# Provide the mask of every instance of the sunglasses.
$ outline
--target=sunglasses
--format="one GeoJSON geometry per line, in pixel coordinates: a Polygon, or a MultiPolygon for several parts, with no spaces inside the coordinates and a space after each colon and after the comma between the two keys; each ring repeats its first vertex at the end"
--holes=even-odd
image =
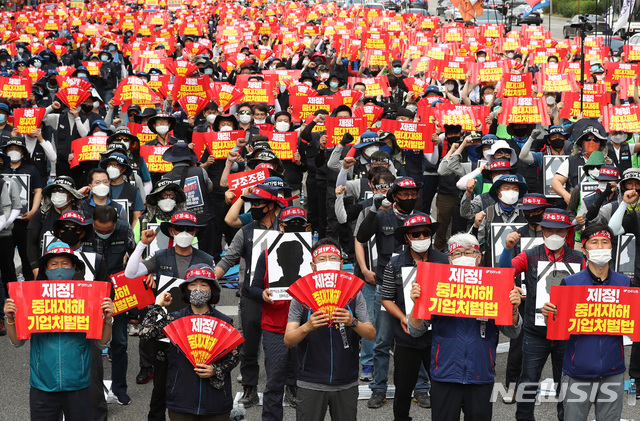
{"type": "Polygon", "coordinates": [[[191,233],[195,232],[196,228],[197,227],[183,226],[173,226],[173,229],[177,232],[185,232],[191,233]]]}
{"type": "Polygon", "coordinates": [[[78,233],[82,231],[82,229],[80,226],[65,224],[61,226],[60,230],[63,231],[72,231],[78,233]]]}
{"type": "Polygon", "coordinates": [[[408,233],[413,239],[417,239],[421,237],[422,236],[426,238],[431,237],[431,231],[429,230],[422,230],[420,231],[416,231],[408,233]]]}
{"type": "Polygon", "coordinates": [[[251,111],[241,111],[237,114],[242,115],[250,115],[251,113],[251,111]]]}

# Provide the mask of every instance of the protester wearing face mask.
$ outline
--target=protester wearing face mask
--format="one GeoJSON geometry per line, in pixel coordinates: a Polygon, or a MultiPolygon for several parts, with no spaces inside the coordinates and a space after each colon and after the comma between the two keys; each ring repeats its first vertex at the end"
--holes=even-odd
{"type": "Polygon", "coordinates": [[[116,152],[99,162],[99,167],[106,171],[110,181],[109,196],[112,200],[125,200],[128,204],[128,215],[127,220],[134,228],[138,220],[144,209],[144,202],[139,190],[130,183],[123,177],[132,177],[133,171],[126,156],[121,153],[116,152]]]}
{"type": "MultiPolygon", "coordinates": [[[[305,364],[298,365],[297,374],[297,419],[323,419],[329,407],[330,414],[340,414],[340,420],[356,421],[357,417],[358,373],[359,366],[357,349],[360,338],[372,340],[375,336],[375,330],[368,316],[366,305],[361,292],[343,308],[336,308],[332,315],[332,321],[344,328],[338,329],[329,326],[329,315],[321,311],[311,314],[295,299],[291,302],[284,341],[287,347],[296,346],[299,361],[304,358],[305,364]]],[[[320,240],[313,246],[311,267],[314,272],[325,270],[342,270],[342,258],[338,243],[329,237],[320,240]]]]}
{"type": "MultiPolygon", "coordinates": [[[[251,126],[252,118],[252,108],[250,103],[241,103],[237,108],[237,117],[239,124],[239,129],[251,132],[252,124],[251,126]]],[[[259,134],[259,129],[254,129],[254,134],[259,134]]]]}
{"type": "MultiPolygon", "coordinates": [[[[498,326],[492,320],[445,316],[434,316],[428,321],[416,319],[409,313],[407,323],[408,331],[416,340],[428,335],[430,353],[422,356],[422,363],[430,363],[431,389],[432,404],[431,409],[431,419],[458,419],[463,412],[465,417],[477,420],[492,420],[492,401],[491,397],[495,380],[495,361],[499,332],[510,338],[517,337],[522,328],[522,321],[518,311],[521,301],[522,290],[515,285],[508,296],[513,310],[512,325],[498,326]],[[451,336],[451,332],[458,333],[451,336]]],[[[481,258],[478,241],[470,234],[459,233],[451,237],[448,242],[449,260],[453,265],[474,267],[479,265],[481,258]]],[[[419,284],[413,283],[409,297],[414,301],[421,296],[421,288],[419,284]]],[[[401,287],[398,294],[402,295],[401,287]]]]}
{"type": "Polygon", "coordinates": [[[83,212],[87,219],[92,219],[93,212],[96,206],[111,206],[115,208],[119,217],[123,218],[122,212],[123,208],[121,204],[112,200],[109,196],[110,188],[110,179],[107,171],[101,168],[95,168],[89,172],[87,179],[89,184],[90,192],[89,196],[83,200],[83,212]]]}
{"type": "Polygon", "coordinates": [[[545,155],[569,155],[573,146],[572,142],[568,140],[568,135],[562,125],[554,125],[549,128],[548,132],[544,137],[544,145],[540,151],[531,152],[531,148],[539,139],[541,132],[538,130],[534,130],[523,146],[518,157],[520,160],[528,165],[537,166],[539,174],[542,176],[544,169],[543,167],[545,155]]]}
{"type": "MultiPolygon", "coordinates": [[[[542,227],[544,243],[540,245],[524,251],[512,258],[511,251],[520,239],[520,234],[513,232],[507,235],[505,242],[505,247],[500,258],[499,267],[514,267],[516,279],[520,273],[525,273],[524,284],[527,294],[524,309],[524,325],[522,369],[519,383],[524,387],[524,401],[517,401],[516,419],[534,419],[535,397],[538,383],[548,356],[551,355],[553,377],[555,383],[560,385],[562,361],[565,355],[566,341],[555,341],[546,339],[546,326],[535,326],[536,302],[538,275],[538,262],[551,262],[574,263],[580,264],[582,269],[585,267],[582,254],[573,248],[572,238],[569,234],[573,227],[568,213],[564,210],[556,208],[548,208],[543,215],[543,220],[537,224],[542,227]]],[[[564,419],[564,410],[561,400],[557,405],[557,411],[558,419],[564,419]]]]}
{"type": "MultiPolygon", "coordinates": [[[[50,418],[50,414],[64,414],[65,418],[71,421],[88,419],[87,415],[92,413],[91,367],[92,363],[91,347],[97,345],[100,351],[106,348],[112,336],[113,315],[114,309],[112,299],[104,296],[99,312],[104,319],[100,340],[90,340],[82,333],[55,332],[51,333],[32,333],[30,341],[31,352],[30,363],[30,411],[32,420],[50,418]]],[[[65,243],[53,242],[43,256],[39,258],[40,275],[39,280],[82,280],[81,274],[84,264],[65,243]]],[[[9,298],[4,308],[8,324],[8,335],[13,345],[19,347],[27,341],[18,339],[15,324],[15,314],[24,310],[19,302],[9,298]]]]}
{"type": "Polygon", "coordinates": [[[127,126],[120,126],[115,129],[113,134],[107,140],[107,150],[105,153],[107,156],[114,152],[119,152],[127,156],[129,163],[132,168],[136,186],[144,197],[151,192],[152,186],[152,178],[145,160],[140,154],[140,142],[137,136],[133,135],[127,126]]]}
{"type": "MultiPolygon", "coordinates": [[[[605,204],[614,203],[618,204],[619,200],[617,190],[617,184],[620,179],[620,172],[614,165],[601,165],[591,179],[598,183],[597,190],[590,192],[582,192],[582,188],[577,188],[573,190],[570,201],[567,207],[570,217],[575,219],[580,230],[585,225],[588,218],[587,213],[595,206],[601,207],[605,204]]],[[[599,152],[594,152],[589,159],[590,160],[599,152]]],[[[595,215],[598,209],[594,209],[591,216],[595,215]]],[[[583,169],[587,169],[586,165],[583,169]]]]}
{"type": "Polygon", "coordinates": [[[323,96],[328,96],[333,95],[342,89],[341,87],[344,83],[342,78],[339,74],[335,73],[331,73],[330,77],[327,80],[326,84],[328,85],[326,88],[318,90],[318,95],[323,96]]]}
{"type": "Polygon", "coordinates": [[[156,138],[146,143],[146,145],[158,146],[173,145],[178,139],[168,133],[172,132],[176,124],[176,118],[170,115],[163,113],[158,113],[148,119],[147,125],[152,132],[157,134],[156,138]]]}
{"type": "MultiPolygon", "coordinates": [[[[40,204],[40,211],[36,211],[29,221],[27,228],[27,255],[34,278],[37,277],[38,271],[37,259],[42,254],[40,250],[44,234],[53,230],[53,224],[59,217],[63,213],[68,210],[78,210],[82,209],[82,199],[85,197],[75,189],[75,185],[73,181],[70,177],[62,176],[58,176],[52,184],[46,186],[42,191],[42,200],[40,204]]],[[[25,267],[24,272],[28,271],[25,267]]]]}
{"type": "MultiPolygon", "coordinates": [[[[388,376],[389,350],[393,342],[393,332],[392,319],[386,311],[381,311],[381,297],[384,269],[389,262],[393,254],[402,252],[404,244],[388,234],[403,225],[404,221],[413,216],[418,194],[418,189],[422,187],[422,183],[416,183],[411,177],[400,177],[395,179],[391,187],[386,194],[386,199],[393,204],[389,209],[381,209],[382,199],[374,200],[368,213],[360,225],[356,235],[357,241],[363,244],[375,237],[375,241],[378,252],[378,259],[376,268],[371,268],[375,273],[376,290],[374,297],[374,319],[377,333],[373,351],[373,361],[374,381],[369,384],[372,394],[367,405],[372,408],[380,408],[386,400],[386,395],[388,376]]],[[[423,369],[416,389],[425,393],[428,389],[428,377],[423,369]]],[[[426,401],[421,404],[426,406],[426,401]]]]}
{"type": "Polygon", "coordinates": [[[632,167],[632,156],[636,155],[640,150],[640,143],[629,144],[628,141],[634,138],[630,133],[619,131],[611,131],[609,134],[611,141],[607,143],[607,156],[618,169],[622,172],[632,167]]]}
{"type": "Polygon", "coordinates": [[[384,272],[381,296],[383,306],[392,317],[394,340],[394,383],[396,388],[393,405],[394,420],[409,419],[412,392],[415,400],[423,407],[430,408],[429,390],[415,388],[420,373],[430,369],[431,346],[431,332],[418,338],[413,338],[409,333],[407,323],[407,304],[404,299],[402,275],[403,268],[416,266],[418,262],[429,262],[445,264],[450,263],[446,255],[432,248],[431,243],[432,234],[436,231],[439,223],[431,221],[429,216],[420,212],[416,212],[394,231],[395,238],[400,242],[409,245],[403,253],[393,257],[387,265],[384,272]]]}
{"type": "MultiPolygon", "coordinates": [[[[199,417],[206,417],[212,419],[228,419],[233,406],[231,377],[230,372],[238,364],[240,352],[243,345],[230,351],[228,354],[211,364],[198,364],[195,368],[177,346],[167,344],[164,365],[163,383],[158,382],[156,389],[164,388],[166,394],[160,404],[166,403],[170,419],[181,419],[199,417]]],[[[220,299],[221,289],[209,264],[191,264],[184,277],[184,281],[179,286],[182,301],[188,305],[182,309],[169,313],[164,307],[171,305],[174,299],[169,292],[161,293],[143,321],[141,337],[162,344],[159,340],[164,338],[163,328],[170,323],[183,317],[198,315],[213,317],[232,325],[232,319],[214,308],[220,299]]]]}
{"type": "MultiPolygon", "coordinates": [[[[262,315],[261,322],[266,374],[266,387],[264,393],[262,413],[262,420],[269,421],[283,421],[283,400],[292,407],[296,408],[296,379],[297,355],[295,351],[286,347],[283,340],[291,301],[285,300],[273,301],[271,288],[289,286],[282,284],[278,284],[278,280],[269,279],[266,261],[266,250],[259,255],[250,290],[251,298],[256,301],[262,303],[262,315]]],[[[305,232],[309,228],[304,209],[297,207],[289,207],[282,210],[280,217],[280,232],[305,232]]],[[[297,270],[300,265],[291,267],[297,270]]],[[[303,243],[298,243],[301,249],[303,243]]],[[[303,257],[301,250],[299,256],[303,257]]]]}
{"type": "Polygon", "coordinates": [[[560,165],[552,181],[551,185],[555,192],[563,198],[568,205],[571,196],[570,193],[574,187],[578,185],[579,179],[579,167],[584,166],[592,153],[595,151],[605,151],[607,140],[607,133],[602,125],[592,119],[581,119],[574,124],[572,130],[572,134],[575,144],[574,153],[560,165]]]}
{"type": "MultiPolygon", "coordinates": [[[[564,415],[566,420],[587,419],[592,403],[595,407],[596,420],[619,419],[622,413],[626,365],[622,335],[612,335],[583,334],[570,336],[562,366],[562,386],[566,393],[564,397],[564,415]],[[575,385],[580,384],[580,392],[576,392],[575,385]],[[589,399],[584,399],[584,392],[588,395],[589,399]]],[[[630,281],[628,277],[613,270],[611,266],[613,243],[613,233],[610,227],[603,224],[593,224],[583,231],[582,251],[588,261],[587,268],[576,274],[568,276],[561,281],[560,286],[588,286],[598,289],[606,287],[630,287],[630,281]]],[[[552,303],[547,301],[541,309],[547,323],[549,316],[553,317],[559,308],[552,303]]]]}
{"type": "Polygon", "coordinates": [[[493,184],[504,175],[511,175],[516,174],[516,170],[511,165],[508,159],[502,159],[492,160],[488,165],[483,165],[478,168],[469,174],[461,177],[457,184],[458,189],[465,188],[465,192],[460,202],[460,215],[468,219],[473,219],[477,213],[495,204],[495,199],[489,194],[493,184]],[[475,178],[469,176],[479,173],[475,178]]]}
{"type": "Polygon", "coordinates": [[[8,118],[12,113],[10,107],[5,103],[0,103],[0,141],[3,146],[11,137],[11,134],[14,129],[12,125],[8,124],[8,118]]]}

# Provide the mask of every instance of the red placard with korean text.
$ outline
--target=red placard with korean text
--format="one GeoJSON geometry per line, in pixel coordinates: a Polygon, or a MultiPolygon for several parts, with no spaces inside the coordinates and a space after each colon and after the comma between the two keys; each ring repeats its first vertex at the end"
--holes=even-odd
{"type": "Polygon", "coordinates": [[[13,126],[19,134],[30,135],[35,129],[39,128],[43,120],[46,110],[45,108],[18,108],[13,111],[13,126]]]}
{"type": "MultiPolygon", "coordinates": [[[[121,105],[124,103],[130,103],[142,105],[158,103],[162,102],[158,94],[149,87],[141,78],[135,76],[131,76],[122,80],[117,87],[113,100],[115,105],[121,105]]],[[[178,99],[175,95],[173,99],[178,99]]]]}
{"type": "Polygon", "coordinates": [[[207,149],[210,155],[217,159],[226,159],[229,151],[231,151],[239,139],[246,139],[246,132],[242,130],[230,130],[232,131],[196,133],[198,132],[193,132],[193,142],[197,145],[203,142],[207,149]]]}
{"type": "Polygon", "coordinates": [[[603,110],[603,124],[607,132],[620,131],[630,133],[640,133],[640,105],[635,104],[628,106],[617,106],[607,105],[603,110]]]}
{"type": "Polygon", "coordinates": [[[333,100],[333,96],[315,96],[311,97],[307,96],[289,96],[289,104],[292,108],[292,121],[297,122],[304,120],[308,117],[313,115],[318,109],[323,109],[330,113],[331,109],[331,105],[333,100]]]}
{"type": "Polygon", "coordinates": [[[218,105],[223,107],[224,111],[228,109],[233,105],[240,102],[244,98],[244,93],[231,84],[219,82],[215,82],[212,89],[212,100],[218,105]]]}
{"type": "Polygon", "coordinates": [[[330,117],[326,117],[325,121],[327,140],[326,147],[330,149],[339,144],[346,133],[352,133],[354,140],[348,144],[354,144],[359,139],[360,135],[366,131],[367,127],[367,119],[363,117],[344,118],[330,117]]]}
{"type": "Polygon", "coordinates": [[[396,138],[398,146],[402,149],[413,150],[421,150],[426,153],[431,153],[434,149],[434,145],[432,139],[432,135],[435,129],[433,123],[426,123],[406,122],[394,120],[382,119],[380,130],[392,132],[396,138]]]}
{"type": "Polygon", "coordinates": [[[199,77],[188,77],[176,76],[174,79],[173,88],[171,92],[173,99],[178,101],[181,97],[189,95],[199,96],[205,99],[209,99],[213,96],[211,92],[210,80],[208,75],[204,75],[199,77]]]}
{"type": "Polygon", "coordinates": [[[32,92],[32,83],[31,78],[17,76],[12,77],[0,77],[0,97],[7,98],[24,99],[28,99],[32,92]]]}
{"type": "Polygon", "coordinates": [[[365,85],[366,89],[365,96],[379,96],[386,97],[390,96],[389,85],[387,75],[382,76],[366,78],[353,77],[349,77],[348,82],[349,86],[353,87],[355,83],[361,82],[365,85]]]}
{"type": "Polygon", "coordinates": [[[298,133],[294,131],[290,132],[261,131],[259,133],[268,137],[271,150],[277,155],[280,160],[294,160],[294,155],[297,150],[298,133]]]}
{"type": "Polygon", "coordinates": [[[530,124],[535,123],[539,123],[546,126],[550,125],[550,119],[546,107],[542,97],[511,97],[503,99],[503,110],[500,115],[499,120],[499,124],[522,123],[530,124]]]}
{"type": "Polygon", "coordinates": [[[272,82],[266,81],[251,81],[244,79],[238,79],[236,86],[244,95],[243,101],[249,102],[264,103],[268,105],[275,105],[275,99],[273,94],[274,86],[272,82]]]}
{"type": "Polygon", "coordinates": [[[510,73],[504,73],[500,86],[496,95],[497,98],[506,97],[526,97],[531,95],[532,87],[532,77],[531,73],[522,74],[510,73]]]}
{"type": "Polygon", "coordinates": [[[188,117],[194,117],[200,113],[209,103],[208,100],[196,95],[186,95],[181,97],[178,103],[186,113],[188,117]]]}
{"type": "Polygon", "coordinates": [[[550,302],[557,306],[555,317],[550,315],[547,322],[547,339],[564,340],[569,339],[571,335],[628,335],[634,343],[640,341],[640,308],[637,304],[640,299],[640,288],[607,286],[578,286],[552,285],[550,289],[550,302]]]}
{"type": "Polygon", "coordinates": [[[232,202],[235,203],[241,195],[243,190],[248,187],[251,187],[262,183],[269,175],[269,170],[264,168],[260,169],[234,173],[228,175],[228,186],[230,190],[234,190],[236,195],[232,202]]]}
{"type": "Polygon", "coordinates": [[[122,313],[135,307],[141,309],[155,303],[155,296],[153,290],[147,286],[146,281],[147,275],[132,279],[125,277],[124,271],[110,276],[114,291],[114,315],[122,313]]]}
{"type": "MultiPolygon", "coordinates": [[[[599,118],[602,114],[602,109],[608,104],[608,95],[604,94],[584,94],[582,110],[583,116],[586,118],[599,118]]],[[[562,102],[564,102],[564,108],[560,111],[559,116],[561,118],[566,118],[577,117],[581,111],[581,92],[564,92],[562,95],[562,102]]]]}
{"type": "Polygon", "coordinates": [[[139,141],[140,141],[140,145],[143,145],[150,141],[154,140],[157,136],[157,134],[152,132],[148,125],[131,122],[130,121],[127,125],[133,135],[138,137],[139,141]]]}
{"type": "Polygon", "coordinates": [[[142,145],[140,148],[140,154],[147,164],[149,172],[156,173],[165,173],[171,171],[173,168],[173,164],[163,160],[162,157],[165,151],[173,146],[169,145],[164,146],[160,145],[154,146],[150,145],[142,145]]]}
{"type": "Polygon", "coordinates": [[[421,287],[421,294],[414,304],[413,317],[428,320],[434,315],[471,318],[494,319],[497,325],[512,325],[513,321],[512,311],[513,307],[510,302],[509,295],[514,286],[514,268],[491,268],[460,266],[434,263],[418,262],[416,281],[421,287]]]}
{"type": "Polygon", "coordinates": [[[620,79],[625,78],[633,79],[634,75],[640,74],[640,64],[636,64],[615,62],[605,62],[605,82],[612,83],[617,83],[620,79]]]}
{"type": "Polygon", "coordinates": [[[539,92],[574,92],[579,89],[575,80],[575,75],[571,72],[555,74],[546,74],[542,72],[538,72],[536,75],[536,84],[539,92]]]}
{"type": "Polygon", "coordinates": [[[357,108],[354,110],[353,115],[356,117],[362,117],[366,119],[366,126],[371,128],[372,124],[381,118],[384,112],[384,108],[377,105],[368,104],[357,108]]]}
{"type": "Polygon", "coordinates": [[[70,167],[73,168],[81,162],[90,161],[100,161],[101,159],[100,153],[107,151],[107,136],[90,136],[88,137],[80,138],[72,141],[71,147],[72,159],[70,163],[70,167]]]}
{"type": "Polygon", "coordinates": [[[640,45],[633,45],[625,44],[623,47],[623,51],[625,54],[625,61],[629,62],[634,61],[640,61],[640,45]]]}
{"type": "Polygon", "coordinates": [[[103,327],[103,313],[101,307],[104,298],[109,297],[111,286],[109,282],[91,281],[70,281],[44,281],[12,282],[8,283],[9,295],[16,303],[15,326],[18,339],[29,339],[32,333],[73,332],[86,333],[87,339],[101,339],[103,327]]]}
{"type": "Polygon", "coordinates": [[[494,83],[502,80],[503,74],[507,71],[506,69],[505,62],[491,61],[467,63],[468,69],[471,73],[470,82],[475,83],[494,83]]]}
{"type": "Polygon", "coordinates": [[[82,89],[78,87],[68,87],[58,91],[56,94],[57,98],[69,108],[76,108],[92,95],[89,91],[82,89]]]}

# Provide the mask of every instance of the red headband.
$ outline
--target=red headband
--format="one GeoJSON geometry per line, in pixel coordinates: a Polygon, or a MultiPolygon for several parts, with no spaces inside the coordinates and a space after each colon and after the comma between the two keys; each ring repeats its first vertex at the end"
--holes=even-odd
{"type": "Polygon", "coordinates": [[[312,254],[312,260],[313,260],[321,254],[330,253],[335,254],[341,257],[341,253],[339,249],[332,245],[326,245],[328,246],[323,246],[316,249],[312,254]]]}
{"type": "Polygon", "coordinates": [[[605,230],[601,230],[601,231],[596,232],[587,238],[582,238],[583,244],[590,239],[594,237],[604,237],[609,239],[610,241],[612,237],[609,232],[605,230]]]}
{"type": "Polygon", "coordinates": [[[466,247],[458,243],[453,243],[449,245],[448,249],[450,254],[455,250],[459,248],[472,248],[478,251],[479,251],[479,246],[475,245],[471,245],[470,247],[466,247]]]}

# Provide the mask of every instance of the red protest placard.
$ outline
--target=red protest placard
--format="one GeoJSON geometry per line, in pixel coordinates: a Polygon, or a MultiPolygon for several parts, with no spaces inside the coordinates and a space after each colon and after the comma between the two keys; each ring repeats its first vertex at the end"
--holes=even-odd
{"type": "Polygon", "coordinates": [[[450,56],[446,56],[444,60],[439,60],[435,61],[435,66],[437,66],[438,74],[436,78],[441,80],[443,79],[462,80],[466,80],[467,67],[465,62],[460,62],[455,60],[450,56]]]}
{"type": "Polygon", "coordinates": [[[414,97],[422,96],[426,91],[426,90],[429,85],[425,80],[419,78],[413,77],[408,77],[403,80],[408,92],[413,92],[414,97]]]}
{"type": "Polygon", "coordinates": [[[122,80],[117,87],[113,100],[115,105],[122,105],[124,102],[142,105],[158,103],[162,102],[161,98],[140,78],[135,76],[131,76],[122,80]]]}
{"type": "Polygon", "coordinates": [[[137,278],[131,279],[124,276],[124,271],[110,276],[114,291],[114,315],[122,313],[132,308],[136,307],[142,309],[155,303],[155,296],[153,290],[146,285],[146,276],[142,276],[137,278]]]}
{"type": "Polygon", "coordinates": [[[546,104],[541,97],[512,97],[503,99],[503,110],[500,115],[499,120],[499,124],[521,123],[532,124],[538,123],[546,126],[550,125],[550,119],[546,108],[546,104]]]}
{"type": "Polygon", "coordinates": [[[156,173],[165,173],[171,171],[173,168],[173,164],[163,160],[162,157],[165,151],[173,146],[170,145],[164,145],[166,146],[159,145],[155,146],[149,145],[142,145],[140,148],[140,154],[146,163],[148,168],[149,172],[156,173]]]}
{"type": "Polygon", "coordinates": [[[61,77],[66,77],[71,75],[75,72],[76,68],[72,66],[60,66],[55,69],[61,77]]]}
{"type": "Polygon", "coordinates": [[[178,60],[174,61],[168,61],[166,67],[169,72],[175,76],[179,76],[184,77],[190,76],[199,70],[198,66],[191,62],[187,60],[178,60]]]}
{"type": "MultiPolygon", "coordinates": [[[[607,95],[603,94],[588,95],[584,94],[583,98],[582,111],[584,118],[599,118],[602,114],[603,107],[607,105],[608,101],[607,95]]],[[[559,116],[561,118],[566,118],[577,117],[581,111],[581,92],[564,92],[562,95],[562,101],[564,104],[564,108],[560,111],[559,116]]]]}
{"type": "Polygon", "coordinates": [[[39,128],[43,120],[46,110],[45,108],[18,108],[13,111],[13,125],[19,134],[30,135],[35,129],[39,128]]]}
{"type": "Polygon", "coordinates": [[[247,102],[265,103],[268,105],[274,105],[275,103],[273,92],[275,85],[268,81],[250,81],[246,79],[238,79],[236,86],[244,95],[243,100],[247,102]]]}
{"type": "Polygon", "coordinates": [[[145,125],[132,122],[128,122],[127,125],[133,135],[138,137],[141,146],[153,140],[157,137],[157,134],[152,132],[146,123],[145,125]]]}
{"type": "Polygon", "coordinates": [[[630,133],[640,133],[640,105],[635,104],[628,106],[617,106],[607,105],[603,110],[603,124],[607,132],[620,131],[630,133]]]}
{"type": "Polygon", "coordinates": [[[531,96],[532,82],[532,77],[531,73],[522,74],[510,73],[504,73],[500,86],[496,95],[497,98],[508,97],[522,97],[531,96]]]}
{"type": "Polygon", "coordinates": [[[219,82],[215,82],[212,89],[212,100],[217,104],[223,107],[225,111],[235,104],[240,102],[244,98],[244,93],[231,84],[219,82]]]}
{"type": "Polygon", "coordinates": [[[369,104],[356,108],[352,114],[356,117],[362,117],[366,119],[366,127],[372,127],[374,123],[381,118],[384,112],[384,108],[376,105],[369,104]]]}
{"type": "Polygon", "coordinates": [[[107,141],[108,137],[104,136],[90,136],[73,140],[71,146],[72,159],[70,163],[70,167],[73,168],[81,162],[90,161],[100,161],[101,159],[100,153],[107,151],[107,141]]]}
{"type": "Polygon", "coordinates": [[[435,128],[433,123],[426,123],[406,122],[394,120],[383,119],[381,122],[380,130],[392,132],[396,138],[398,146],[402,149],[413,150],[421,150],[426,153],[431,153],[434,149],[432,138],[435,128]]]}
{"type": "Polygon", "coordinates": [[[574,92],[578,90],[578,88],[573,72],[562,73],[558,74],[546,74],[542,72],[538,72],[536,75],[536,83],[539,92],[574,92]]]}
{"type": "Polygon", "coordinates": [[[236,195],[232,202],[235,203],[241,195],[244,189],[250,187],[260,184],[269,176],[269,170],[265,168],[260,169],[228,174],[228,185],[230,190],[234,190],[236,195]]]}
{"type": "Polygon", "coordinates": [[[88,91],[92,91],[93,87],[90,82],[84,79],[75,77],[66,77],[58,75],[59,76],[55,76],[59,86],[59,89],[63,89],[69,87],[76,87],[88,91]]]}
{"type": "Polygon", "coordinates": [[[168,339],[181,350],[194,367],[200,364],[209,364],[221,358],[239,346],[245,340],[242,336],[233,326],[213,317],[200,315],[181,317],[168,325],[162,330],[168,339]]]}
{"type": "Polygon", "coordinates": [[[640,61],[640,45],[633,45],[625,44],[623,47],[623,51],[625,54],[625,61],[629,62],[640,61]]]}
{"type": "Polygon", "coordinates": [[[277,155],[280,160],[293,160],[295,152],[297,151],[298,132],[292,132],[260,131],[259,133],[268,137],[271,150],[277,155]]]}
{"type": "Polygon", "coordinates": [[[337,308],[344,308],[356,295],[361,290],[364,285],[364,281],[350,273],[333,270],[327,270],[325,271],[313,272],[299,279],[286,290],[288,294],[312,312],[323,311],[331,317],[333,311],[337,308]]]}
{"type": "Polygon", "coordinates": [[[506,71],[505,66],[505,62],[491,61],[487,61],[479,63],[473,62],[468,63],[468,69],[471,73],[470,81],[473,83],[495,83],[502,80],[503,76],[506,71]]]}
{"type": "Polygon", "coordinates": [[[287,90],[290,96],[318,96],[317,91],[313,88],[303,83],[296,83],[288,87],[287,90]]]}
{"type": "Polygon", "coordinates": [[[37,83],[40,79],[46,75],[45,71],[39,68],[32,66],[31,66],[22,70],[20,73],[21,76],[26,77],[31,79],[33,83],[37,83]]]}
{"type": "Polygon", "coordinates": [[[100,69],[102,65],[102,62],[96,61],[84,61],[86,62],[82,62],[82,65],[86,67],[88,72],[90,76],[100,76],[100,69]]]}
{"type": "Polygon", "coordinates": [[[179,99],[178,103],[186,113],[188,117],[194,117],[200,113],[209,103],[209,101],[199,96],[193,95],[186,95],[179,99]]]}
{"type": "Polygon", "coordinates": [[[634,75],[640,74],[640,64],[636,64],[615,62],[606,62],[604,66],[605,66],[605,82],[612,83],[618,83],[620,79],[625,78],[633,79],[634,75]]]}
{"type": "Polygon", "coordinates": [[[265,70],[261,73],[265,76],[265,80],[268,80],[274,82],[274,87],[276,80],[283,84],[290,84],[294,82],[299,80],[302,71],[297,69],[291,70],[265,70]]]}
{"type": "Polygon", "coordinates": [[[292,118],[293,122],[298,122],[302,120],[306,120],[306,118],[313,115],[318,109],[323,109],[330,113],[331,109],[331,105],[333,100],[333,96],[316,96],[312,97],[300,96],[291,96],[289,99],[289,104],[292,108],[292,118]]]}
{"type": "Polygon", "coordinates": [[[365,95],[363,93],[354,89],[343,89],[332,95],[333,99],[331,103],[332,108],[335,108],[341,105],[345,105],[351,108],[365,95]]]}
{"type": "Polygon", "coordinates": [[[91,281],[30,281],[28,282],[12,282],[8,283],[9,295],[16,303],[15,326],[18,339],[29,339],[32,333],[73,332],[86,333],[87,339],[101,339],[103,327],[103,313],[101,307],[104,298],[110,296],[111,285],[107,282],[91,281]]]}
{"type": "Polygon", "coordinates": [[[512,306],[510,302],[509,295],[514,286],[514,268],[493,268],[471,267],[422,262],[418,262],[416,281],[421,287],[420,297],[414,302],[413,317],[428,320],[434,315],[470,318],[494,319],[497,325],[509,325],[513,323],[512,306]]]}
{"type": "Polygon", "coordinates": [[[348,144],[354,144],[359,139],[360,135],[366,131],[367,127],[367,120],[363,117],[342,118],[332,117],[328,116],[325,121],[327,140],[326,147],[330,149],[339,144],[346,133],[352,133],[354,140],[348,144]]]}
{"type": "Polygon", "coordinates": [[[472,106],[449,104],[441,104],[435,111],[435,116],[441,125],[458,125],[462,126],[462,130],[469,131],[476,130],[476,126],[477,122],[481,121],[479,117],[475,115],[475,108],[472,106]]]}
{"type": "Polygon", "coordinates": [[[605,286],[578,286],[552,285],[550,289],[550,302],[557,306],[555,317],[549,316],[547,323],[547,339],[564,340],[569,339],[571,335],[628,335],[634,343],[640,341],[640,308],[637,304],[640,297],[640,288],[605,286]]]}
{"type": "Polygon", "coordinates": [[[229,151],[231,151],[239,139],[246,139],[246,132],[243,130],[231,130],[233,131],[212,132],[198,133],[194,132],[192,139],[197,144],[203,142],[207,149],[210,155],[217,159],[226,159],[229,151]]]}
{"type": "Polygon", "coordinates": [[[58,99],[68,107],[71,108],[76,108],[79,106],[87,99],[92,95],[89,91],[76,87],[68,87],[58,91],[56,95],[58,99]]]}
{"type": "Polygon", "coordinates": [[[27,99],[31,96],[32,90],[32,82],[31,78],[18,76],[12,77],[0,77],[0,97],[6,98],[27,99]]]}
{"type": "Polygon", "coordinates": [[[355,83],[361,82],[365,85],[366,89],[365,96],[379,96],[386,97],[390,96],[389,85],[387,75],[384,76],[364,78],[353,77],[349,77],[348,82],[349,86],[353,87],[355,83]]]}
{"type": "Polygon", "coordinates": [[[174,100],[178,100],[183,96],[192,95],[199,96],[207,100],[212,97],[210,84],[210,80],[208,75],[197,77],[188,77],[176,76],[174,80],[172,92],[171,91],[174,100]]]}

